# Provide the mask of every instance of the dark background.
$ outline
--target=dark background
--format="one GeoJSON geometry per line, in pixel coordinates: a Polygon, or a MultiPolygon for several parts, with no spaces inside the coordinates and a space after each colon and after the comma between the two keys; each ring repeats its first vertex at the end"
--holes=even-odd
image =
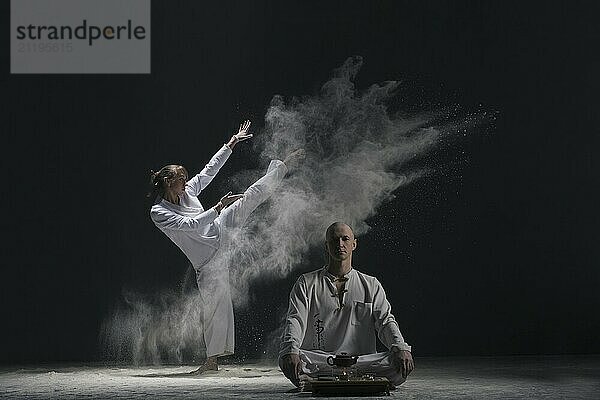
{"type": "MultiPolygon", "coordinates": [[[[600,352],[599,192],[598,133],[599,10],[596,2],[448,1],[222,2],[154,1],[152,5],[152,73],[148,75],[9,75],[9,1],[0,5],[3,27],[1,61],[3,183],[2,198],[2,318],[1,363],[101,360],[98,343],[100,324],[119,301],[123,289],[150,292],[179,285],[188,267],[185,257],[152,224],[147,215],[145,195],[148,171],[175,161],[198,171],[243,119],[250,118],[257,133],[272,95],[311,95],[348,56],[361,55],[365,63],[356,81],[358,88],[386,80],[403,80],[405,101],[419,111],[439,102],[499,112],[488,133],[474,133],[433,153],[426,161],[436,173],[402,189],[368,221],[373,229],[360,239],[354,265],[382,280],[407,341],[413,345],[415,356],[440,355],[574,354],[600,352]]],[[[236,310],[238,357],[258,357],[283,308],[295,275],[287,279],[256,282],[249,308],[236,310]]],[[[227,176],[258,163],[249,146],[239,147],[212,186],[201,197],[204,204],[216,203],[227,176]]],[[[314,269],[315,265],[302,265],[296,273],[314,269]]]]}

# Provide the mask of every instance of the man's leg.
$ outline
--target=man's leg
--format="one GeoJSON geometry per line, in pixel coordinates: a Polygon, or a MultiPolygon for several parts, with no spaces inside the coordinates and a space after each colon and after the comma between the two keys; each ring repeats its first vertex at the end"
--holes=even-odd
{"type": "Polygon", "coordinates": [[[286,165],[282,161],[276,160],[272,160],[269,166],[266,174],[248,188],[244,193],[244,197],[238,200],[230,206],[224,209],[220,216],[217,219],[224,231],[225,230],[241,227],[253,211],[270,196],[283,179],[287,171],[286,165]]]}
{"type": "Polygon", "coordinates": [[[384,352],[360,356],[356,365],[361,374],[371,373],[378,376],[387,378],[393,385],[398,386],[405,382],[406,378],[403,377],[401,372],[392,362],[392,354],[390,351],[384,352]]]}
{"type": "MultiPolygon", "coordinates": [[[[359,375],[368,374],[373,374],[376,376],[387,378],[390,382],[396,386],[403,384],[405,380],[399,371],[391,364],[391,352],[383,352],[367,355],[359,356],[357,363],[352,367],[359,375]]],[[[321,376],[331,376],[333,369],[327,362],[327,357],[333,355],[322,351],[316,351],[300,350],[300,357],[302,361],[302,371],[307,375],[313,378],[321,376]]]]}

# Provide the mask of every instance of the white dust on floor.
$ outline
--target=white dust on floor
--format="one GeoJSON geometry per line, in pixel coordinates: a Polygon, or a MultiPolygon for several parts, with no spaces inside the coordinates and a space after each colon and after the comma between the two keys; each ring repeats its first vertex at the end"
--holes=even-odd
{"type": "Polygon", "coordinates": [[[87,398],[120,399],[163,398],[192,399],[218,399],[235,397],[252,399],[279,398],[286,395],[293,387],[276,367],[252,365],[240,366],[231,366],[225,365],[219,372],[198,376],[190,376],[186,374],[195,367],[136,367],[120,368],[83,366],[79,367],[44,368],[31,368],[3,371],[0,375],[0,397],[14,399],[74,399],[87,398]]]}
{"type": "MultiPolygon", "coordinates": [[[[17,400],[58,399],[230,399],[306,399],[311,393],[297,393],[275,365],[246,364],[242,365],[222,365],[220,371],[200,376],[191,376],[186,373],[193,370],[193,366],[135,367],[79,366],[66,365],[51,367],[4,368],[0,370],[0,398],[17,400]]],[[[522,399],[600,399],[600,357],[579,360],[569,357],[538,359],[519,358],[511,359],[444,359],[422,360],[408,380],[389,396],[378,398],[417,399],[482,399],[489,400],[522,399]]]]}

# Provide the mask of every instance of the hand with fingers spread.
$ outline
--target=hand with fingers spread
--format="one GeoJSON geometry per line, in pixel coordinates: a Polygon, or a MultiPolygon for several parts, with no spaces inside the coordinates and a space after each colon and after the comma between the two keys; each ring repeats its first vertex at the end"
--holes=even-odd
{"type": "Polygon", "coordinates": [[[248,119],[241,124],[239,128],[238,133],[233,135],[227,144],[228,147],[233,150],[234,146],[239,142],[244,141],[253,137],[253,134],[249,134],[248,131],[251,124],[251,123],[248,119]]]}
{"type": "Polygon", "coordinates": [[[222,209],[226,208],[228,206],[244,196],[243,194],[237,194],[233,195],[231,191],[226,194],[226,195],[222,197],[219,201],[214,207],[217,212],[220,213],[222,209]]]}
{"type": "Polygon", "coordinates": [[[406,379],[409,374],[414,370],[414,363],[411,352],[406,350],[402,350],[396,347],[392,347],[391,355],[392,359],[392,363],[395,367],[397,372],[401,372],[403,378],[406,379]]]}
{"type": "Polygon", "coordinates": [[[284,374],[295,386],[300,387],[300,376],[299,376],[302,371],[301,366],[301,362],[300,358],[298,354],[288,354],[280,357],[279,364],[280,368],[284,374]]]}

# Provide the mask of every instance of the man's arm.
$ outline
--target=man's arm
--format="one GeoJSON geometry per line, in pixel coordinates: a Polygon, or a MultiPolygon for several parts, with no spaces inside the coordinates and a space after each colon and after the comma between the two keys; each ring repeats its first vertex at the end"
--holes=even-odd
{"type": "Polygon", "coordinates": [[[373,297],[373,313],[375,328],[379,338],[386,347],[390,349],[394,346],[402,350],[410,351],[411,347],[405,342],[394,316],[391,312],[391,306],[386,297],[385,292],[380,282],[374,278],[373,297]]]}
{"type": "Polygon", "coordinates": [[[405,379],[411,373],[414,368],[414,363],[411,352],[411,346],[406,343],[401,333],[395,318],[391,312],[391,306],[386,297],[384,289],[379,281],[375,278],[375,284],[373,300],[373,315],[378,336],[384,345],[391,351],[392,357],[392,361],[399,373],[400,371],[405,379]]]}
{"type": "Polygon", "coordinates": [[[280,346],[279,361],[280,368],[286,377],[296,386],[300,386],[299,376],[301,369],[299,354],[300,347],[304,338],[307,323],[309,304],[306,283],[304,277],[300,276],[291,291],[289,301],[289,305],[282,337],[282,341],[280,346]]]}

